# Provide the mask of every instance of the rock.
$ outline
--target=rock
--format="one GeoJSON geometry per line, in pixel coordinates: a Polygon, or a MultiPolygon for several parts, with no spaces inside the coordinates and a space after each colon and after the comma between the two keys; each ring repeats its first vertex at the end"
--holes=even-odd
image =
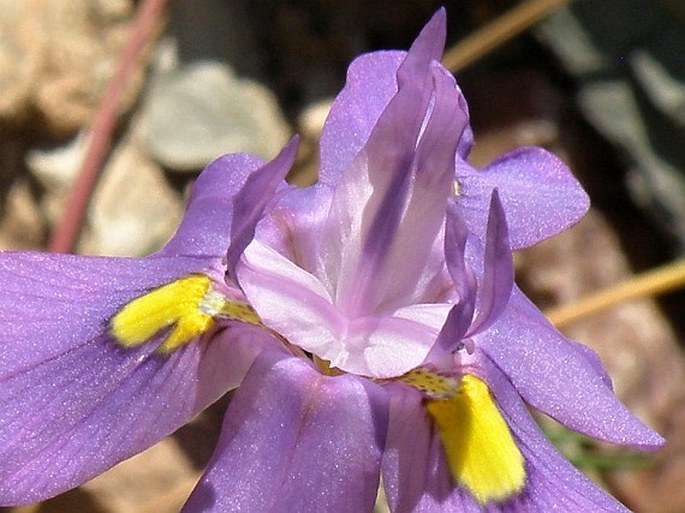
{"type": "Polygon", "coordinates": [[[296,163],[288,177],[289,182],[301,186],[307,186],[315,182],[318,176],[319,160],[319,142],[322,129],[331,107],[333,99],[328,98],[312,103],[303,109],[297,119],[297,131],[300,136],[300,144],[296,163]]]}
{"type": "Polygon", "coordinates": [[[39,19],[31,14],[40,11],[41,0],[27,0],[20,2],[14,0],[0,0],[0,121],[17,120],[24,120],[27,114],[30,103],[35,90],[44,56],[44,43],[45,35],[39,19]]]}
{"type": "Polygon", "coordinates": [[[87,149],[88,139],[85,132],[81,132],[74,138],[65,144],[59,146],[47,148],[43,147],[37,147],[28,151],[26,157],[26,165],[36,178],[47,191],[57,193],[66,192],[75,179],[83,162],[87,149]]]}
{"type": "Polygon", "coordinates": [[[275,156],[289,138],[290,130],[281,113],[274,95],[266,88],[251,80],[238,78],[227,65],[216,62],[203,62],[184,66],[175,71],[159,76],[152,85],[145,110],[146,121],[145,140],[150,152],[161,163],[173,171],[197,171],[220,155],[232,152],[250,152],[269,159],[275,156]]]}
{"type": "Polygon", "coordinates": [[[0,138],[0,250],[38,249],[44,242],[47,231],[47,222],[39,206],[39,195],[34,183],[24,172],[25,143],[18,137],[5,133],[0,138]]]}
{"type": "MultiPolygon", "coordinates": [[[[39,128],[52,137],[65,138],[90,122],[108,83],[118,66],[121,51],[129,34],[133,3],[129,0],[71,0],[67,2],[60,0],[29,0],[18,2],[11,0],[0,0],[0,120],[17,124],[31,123],[32,130],[39,128]]],[[[136,98],[143,76],[142,61],[135,70],[123,97],[122,110],[128,108],[136,98]]]]}
{"type": "Polygon", "coordinates": [[[569,6],[561,8],[538,26],[537,35],[558,57],[561,63],[578,83],[578,102],[587,119],[600,133],[620,150],[630,169],[626,182],[637,205],[651,216],[672,239],[675,253],[685,250],[685,127],[685,61],[682,57],[685,46],[685,19],[677,2],[653,2],[649,0],[605,0],[575,2],[569,6]]]}
{"type": "Polygon", "coordinates": [[[88,227],[77,249],[82,253],[119,256],[140,256],[148,254],[161,247],[176,230],[183,214],[183,203],[179,195],[168,183],[161,168],[149,159],[140,147],[140,143],[135,136],[128,136],[115,150],[101,177],[94,194],[88,214],[88,227]]]}
{"type": "Polygon", "coordinates": [[[39,249],[44,242],[47,232],[47,224],[34,196],[29,181],[20,178],[11,185],[6,197],[0,222],[0,250],[18,250],[39,249]]]}
{"type": "Polygon", "coordinates": [[[190,460],[182,452],[173,439],[167,438],[147,450],[120,464],[82,486],[79,491],[88,493],[102,505],[103,512],[111,513],[155,513],[179,511],[195,485],[200,473],[194,469],[190,460]]]}

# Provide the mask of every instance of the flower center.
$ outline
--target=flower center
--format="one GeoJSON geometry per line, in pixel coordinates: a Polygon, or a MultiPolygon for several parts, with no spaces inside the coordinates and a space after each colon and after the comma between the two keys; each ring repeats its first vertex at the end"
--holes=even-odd
{"type": "Polygon", "coordinates": [[[110,333],[120,345],[126,348],[136,347],[148,341],[163,329],[170,327],[158,349],[162,353],[169,354],[211,329],[214,325],[217,318],[230,319],[261,326],[261,321],[253,309],[246,303],[231,299],[215,288],[213,280],[205,274],[192,274],[161,286],[127,303],[110,321],[110,333]]]}

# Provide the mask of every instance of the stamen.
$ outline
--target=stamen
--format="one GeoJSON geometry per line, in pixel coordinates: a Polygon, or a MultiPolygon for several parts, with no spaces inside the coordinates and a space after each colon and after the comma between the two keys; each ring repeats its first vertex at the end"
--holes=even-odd
{"type": "Polygon", "coordinates": [[[212,328],[216,318],[232,319],[252,324],[261,325],[259,317],[248,304],[230,299],[214,288],[212,278],[202,274],[194,274],[163,285],[129,302],[110,321],[110,332],[120,345],[126,348],[136,347],[146,342],[163,329],[173,325],[158,349],[162,353],[171,353],[212,328]]]}
{"type": "Polygon", "coordinates": [[[448,399],[453,396],[458,392],[459,382],[456,378],[442,375],[427,369],[417,368],[400,377],[399,380],[404,382],[425,393],[429,398],[437,400],[448,399]]]}

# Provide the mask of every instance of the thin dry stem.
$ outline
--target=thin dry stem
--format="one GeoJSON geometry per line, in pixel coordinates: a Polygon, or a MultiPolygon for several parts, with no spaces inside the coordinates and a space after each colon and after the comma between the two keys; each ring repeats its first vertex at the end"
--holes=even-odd
{"type": "Polygon", "coordinates": [[[129,79],[143,49],[153,35],[161,14],[168,0],[144,0],[139,7],[136,19],[129,38],[121,56],[118,69],[108,85],[90,130],[91,135],[86,155],[65,207],[62,218],[53,233],[47,249],[53,252],[72,252],[80,235],[89,202],[103,163],[109,149],[111,137],[117,121],[121,99],[129,79]]]}
{"type": "Polygon", "coordinates": [[[457,72],[532,26],[558,8],[572,0],[527,0],[478,30],[469,35],[459,43],[447,51],[443,58],[443,65],[453,72],[457,72]]]}
{"type": "Polygon", "coordinates": [[[550,321],[558,327],[564,326],[629,300],[662,294],[685,286],[685,259],[681,259],[674,262],[640,274],[612,287],[606,288],[566,305],[548,310],[546,314],[550,321]]]}

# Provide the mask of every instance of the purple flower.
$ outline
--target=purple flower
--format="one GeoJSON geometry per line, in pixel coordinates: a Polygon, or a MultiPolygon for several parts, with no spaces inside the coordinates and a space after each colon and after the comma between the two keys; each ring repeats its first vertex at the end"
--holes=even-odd
{"type": "Polygon", "coordinates": [[[444,47],[445,15],[441,9],[407,52],[379,52],[360,57],[350,67],[347,84],[334,104],[322,135],[320,182],[305,190],[288,186],[283,180],[294,159],[297,144],[291,143],[270,164],[243,153],[219,158],[198,177],[181,228],[162,251],[141,260],[16,253],[0,254],[0,341],[0,504],[19,504],[46,498],[77,485],[171,433],[228,390],[239,387],[227,411],[218,447],[184,511],[372,511],[381,475],[392,511],[626,511],[556,454],[530,416],[526,403],[572,428],[599,439],[651,449],[663,440],[631,415],[615,397],[601,363],[592,351],[561,336],[514,285],[511,252],[565,229],[586,212],[587,197],[563,164],[541,149],[525,149],[506,156],[478,172],[465,162],[472,139],[465,102],[451,75],[438,63],[444,47]]]}

